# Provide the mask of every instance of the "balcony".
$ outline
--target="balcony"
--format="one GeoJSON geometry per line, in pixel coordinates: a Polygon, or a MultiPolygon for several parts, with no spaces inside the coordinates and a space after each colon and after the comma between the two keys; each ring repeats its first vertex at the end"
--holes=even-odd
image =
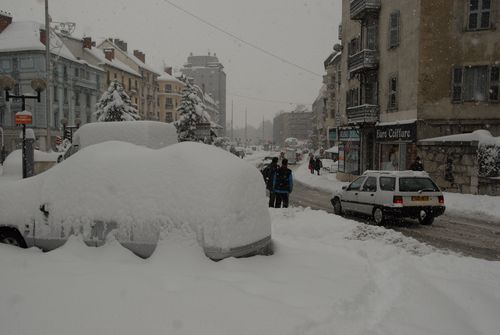
{"type": "Polygon", "coordinates": [[[348,63],[348,69],[352,75],[353,74],[369,70],[378,69],[378,58],[377,51],[365,49],[353,55],[349,56],[348,63]]]}
{"type": "Polygon", "coordinates": [[[365,105],[361,105],[347,108],[347,116],[349,124],[364,123],[375,123],[379,121],[379,105],[363,104],[365,105]]]}
{"type": "Polygon", "coordinates": [[[351,20],[363,20],[367,16],[373,14],[378,14],[380,10],[381,6],[381,0],[350,0],[350,14],[351,20]]]}

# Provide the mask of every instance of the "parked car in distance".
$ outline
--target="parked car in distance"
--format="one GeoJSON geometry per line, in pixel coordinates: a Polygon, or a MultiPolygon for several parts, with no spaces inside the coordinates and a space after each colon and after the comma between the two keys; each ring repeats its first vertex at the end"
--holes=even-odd
{"type": "Polygon", "coordinates": [[[340,215],[346,212],[358,213],[372,216],[376,224],[381,225],[389,218],[414,218],[424,225],[429,225],[433,223],[435,217],[442,215],[445,211],[444,198],[443,193],[426,172],[408,171],[367,171],[340,191],[334,193],[331,199],[335,214],[340,215]]]}
{"type": "Polygon", "coordinates": [[[153,149],[158,149],[178,142],[176,128],[171,124],[155,121],[122,121],[118,122],[97,122],[85,124],[74,133],[71,146],[58,158],[58,162],[68,158],[84,147],[108,141],[119,141],[131,143],[136,145],[143,146],[153,149]]]}

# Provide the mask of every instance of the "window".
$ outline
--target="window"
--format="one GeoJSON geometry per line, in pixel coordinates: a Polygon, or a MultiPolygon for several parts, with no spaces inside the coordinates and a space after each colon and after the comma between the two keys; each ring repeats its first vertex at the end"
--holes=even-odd
{"type": "Polygon", "coordinates": [[[348,190],[360,190],[362,184],[366,178],[365,176],[361,176],[363,177],[359,177],[351,183],[347,189],[348,190]]]}
{"type": "Polygon", "coordinates": [[[398,93],[398,79],[396,74],[389,79],[389,94],[388,109],[391,110],[396,110],[398,107],[398,101],[397,97],[398,93]]]}
{"type": "Polygon", "coordinates": [[[460,102],[462,99],[462,87],[463,69],[461,68],[454,68],[452,74],[453,78],[452,79],[452,102],[460,102]]]}
{"type": "Polygon", "coordinates": [[[354,107],[359,105],[359,89],[357,88],[355,88],[348,91],[347,92],[347,107],[354,107]]]}
{"type": "Polygon", "coordinates": [[[399,178],[399,192],[416,192],[421,191],[438,192],[439,188],[436,186],[432,180],[428,178],[416,177],[411,177],[407,178],[399,178]]]}
{"type": "Polygon", "coordinates": [[[132,79],[130,78],[128,78],[128,89],[131,90],[132,90],[132,79]]]}
{"type": "Polygon", "coordinates": [[[394,191],[395,189],[395,178],[393,177],[380,177],[380,186],[381,190],[386,191],[394,191]]]}
{"type": "Polygon", "coordinates": [[[76,68],[74,70],[74,75],[75,77],[79,77],[79,70],[80,69],[76,68]]]}
{"type": "Polygon", "coordinates": [[[91,102],[91,95],[87,93],[86,96],[86,107],[90,108],[91,102]]]}
{"type": "Polygon", "coordinates": [[[366,181],[363,186],[362,191],[367,192],[376,192],[377,190],[377,182],[376,177],[368,177],[366,181]]]}
{"type": "Polygon", "coordinates": [[[165,92],[167,93],[171,93],[172,91],[172,85],[168,84],[166,84],[165,87],[165,92]]]}
{"type": "Polygon", "coordinates": [[[22,57],[24,58],[20,58],[20,65],[21,69],[32,69],[34,66],[34,62],[32,57],[22,57]]]}
{"type": "Polygon", "coordinates": [[[114,79],[117,79],[117,73],[114,73],[114,79]]]}
{"type": "Polygon", "coordinates": [[[171,109],[173,107],[173,103],[172,98],[166,98],[165,102],[165,106],[167,109],[171,109]]]}
{"type": "Polygon", "coordinates": [[[63,77],[65,81],[67,78],[67,74],[68,76],[67,71],[67,67],[65,64],[63,67],[63,77]]]}
{"type": "Polygon", "coordinates": [[[464,67],[463,84],[463,101],[486,101],[488,96],[487,94],[487,90],[488,66],[479,66],[475,67],[464,67]]]}
{"type": "Polygon", "coordinates": [[[500,101],[500,66],[492,66],[490,72],[490,81],[489,100],[492,101],[496,101],[496,102],[500,101]]]}
{"type": "Polygon", "coordinates": [[[74,94],[75,100],[75,106],[80,106],[80,94],[79,92],[75,92],[74,94]]]}
{"type": "Polygon", "coordinates": [[[400,40],[399,34],[400,28],[400,11],[396,11],[390,14],[389,25],[389,48],[395,48],[399,46],[400,40]]]}
{"type": "Polygon", "coordinates": [[[68,104],[68,93],[67,88],[64,88],[64,104],[68,104]]]}
{"type": "Polygon", "coordinates": [[[469,30],[490,29],[491,0],[469,0],[468,28],[469,30]]]}
{"type": "Polygon", "coordinates": [[[349,42],[348,47],[348,55],[351,56],[359,52],[360,47],[359,42],[359,36],[358,38],[354,38],[349,42]]]}
{"type": "Polygon", "coordinates": [[[58,89],[56,85],[53,90],[53,100],[54,102],[58,102],[58,89]]]}

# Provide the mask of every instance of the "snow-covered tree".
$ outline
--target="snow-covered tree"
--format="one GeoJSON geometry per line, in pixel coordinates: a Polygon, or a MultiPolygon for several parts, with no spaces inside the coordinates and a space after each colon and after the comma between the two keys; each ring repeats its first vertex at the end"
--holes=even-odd
{"type": "Polygon", "coordinates": [[[111,83],[107,91],[102,96],[97,104],[96,119],[98,122],[121,121],[134,121],[140,119],[137,109],[132,106],[131,100],[125,91],[123,87],[118,81],[114,80],[111,83]]]}
{"type": "Polygon", "coordinates": [[[204,123],[210,123],[210,118],[200,97],[198,96],[196,88],[184,77],[182,79],[186,85],[183,91],[180,105],[177,109],[179,116],[178,120],[174,124],[177,129],[178,137],[179,142],[186,141],[203,141],[203,139],[198,138],[196,134],[197,125],[204,123]]]}
{"type": "Polygon", "coordinates": [[[485,177],[495,177],[500,175],[500,147],[495,146],[491,146],[481,145],[478,149],[477,156],[478,154],[479,170],[479,175],[485,177]]]}

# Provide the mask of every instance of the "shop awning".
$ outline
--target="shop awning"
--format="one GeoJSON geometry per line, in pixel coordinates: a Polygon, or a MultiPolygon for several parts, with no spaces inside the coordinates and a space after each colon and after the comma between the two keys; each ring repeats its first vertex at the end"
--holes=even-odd
{"type": "Polygon", "coordinates": [[[340,152],[338,150],[338,146],[334,146],[326,150],[325,151],[325,152],[330,153],[336,153],[340,152]]]}

